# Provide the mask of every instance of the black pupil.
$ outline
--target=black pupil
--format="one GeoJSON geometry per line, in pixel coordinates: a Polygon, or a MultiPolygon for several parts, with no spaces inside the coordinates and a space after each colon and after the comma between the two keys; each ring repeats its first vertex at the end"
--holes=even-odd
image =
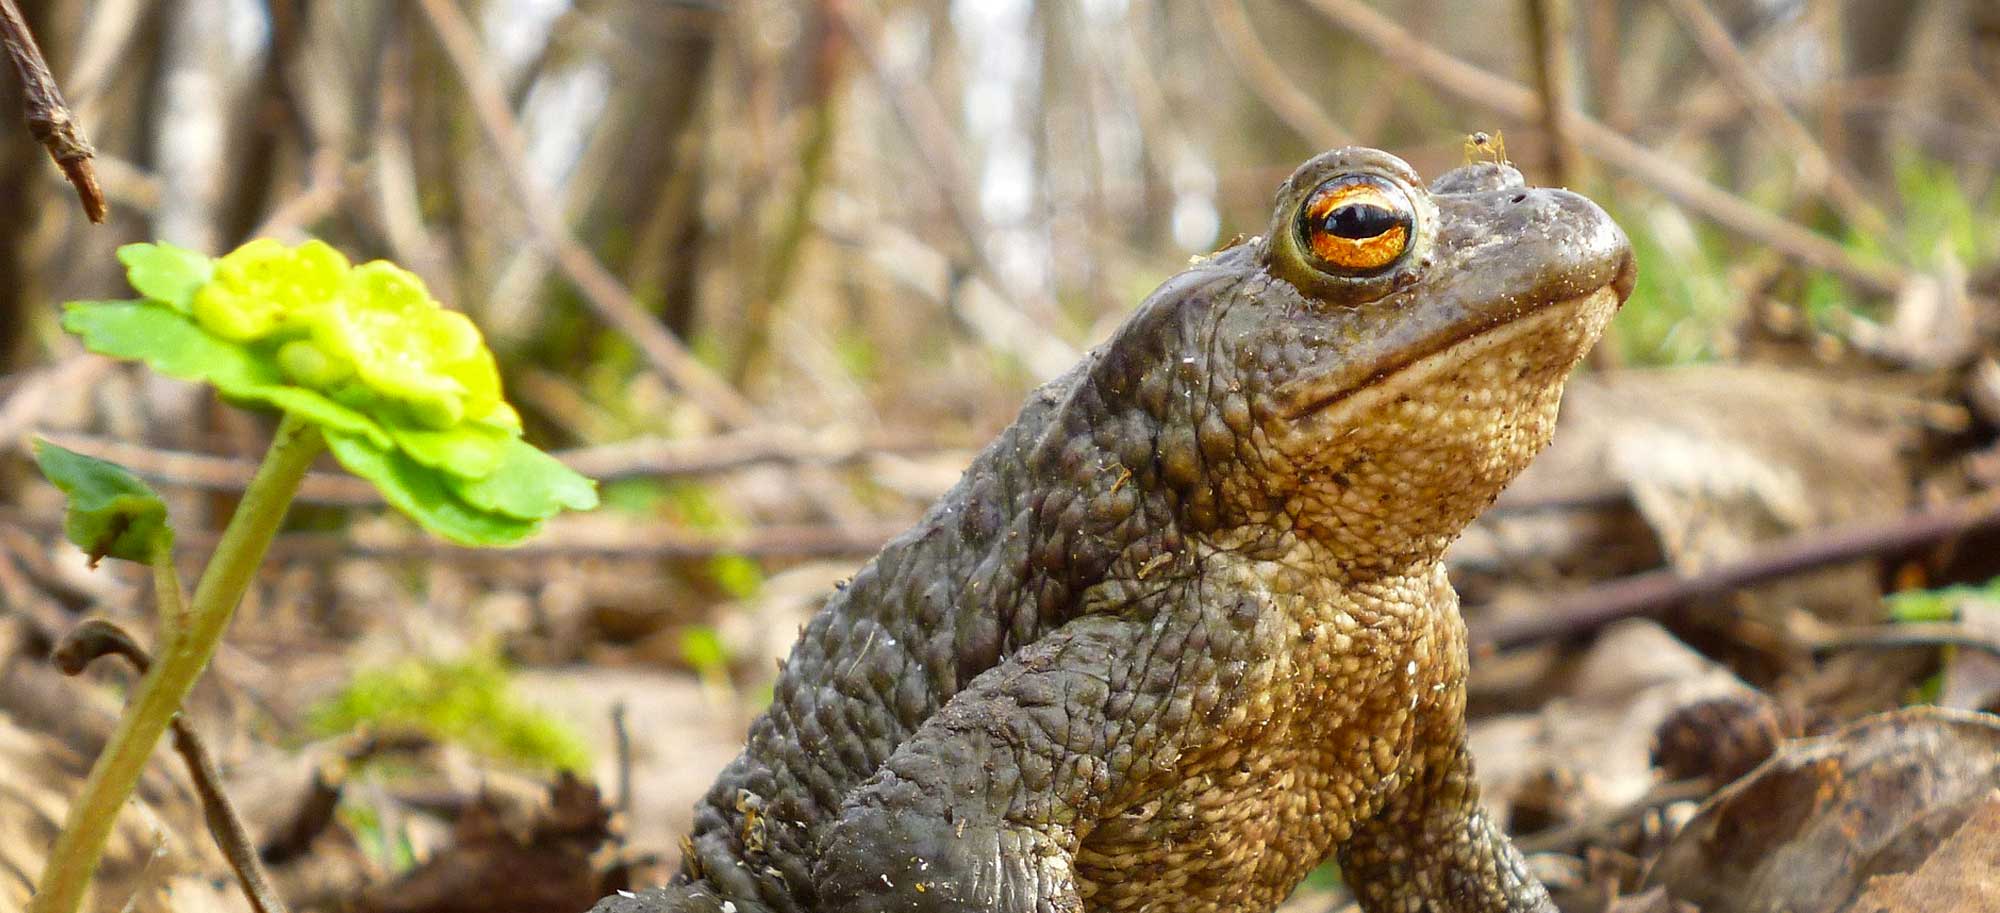
{"type": "Polygon", "coordinates": [[[1337,207],[1324,218],[1324,231],[1335,236],[1355,240],[1364,240],[1379,236],[1400,225],[1402,221],[1394,211],[1385,207],[1369,203],[1350,203],[1337,207]]]}

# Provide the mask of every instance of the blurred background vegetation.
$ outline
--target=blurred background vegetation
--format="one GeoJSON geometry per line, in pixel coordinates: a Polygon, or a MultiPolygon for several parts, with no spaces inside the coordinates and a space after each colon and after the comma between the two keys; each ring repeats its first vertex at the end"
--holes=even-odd
{"type": "Polygon", "coordinates": [[[545,434],[571,443],[699,433],[764,422],[966,435],[987,431],[1029,385],[1056,372],[1188,256],[1264,228],[1274,184],[1311,152],[1350,141],[1390,148],[1431,174],[1462,161],[1462,134],[1495,130],[1531,179],[1587,190],[1616,211],[1642,251],[1642,290],[1618,326],[1616,356],[1644,364],[1730,356],[1738,324],[1764,301],[1870,314],[1912,273],[1979,269],[1995,256],[2000,115],[1995,6],[1977,2],[1440,2],[1017,0],[923,3],[490,0],[457,5],[293,0],[30,0],[22,4],[100,153],[115,215],[107,229],[86,228],[23,129],[1,133],[0,184],[10,215],[0,231],[0,368],[19,369],[60,355],[51,302],[118,292],[110,248],[150,237],[221,252],[257,233],[322,236],[348,251],[405,262],[487,329],[545,434]],[[651,357],[602,320],[590,283],[647,314],[747,401],[673,394],[651,357]],[[1798,269],[1758,229],[1816,232],[1852,261],[1798,269]],[[1551,133],[1535,108],[1545,90],[1590,122],[1551,133]],[[1751,230],[1716,211],[1716,201],[1771,214],[1751,230]],[[603,266],[563,267],[554,233],[603,266]],[[1628,139],[1644,158],[1609,150],[1628,139]]]}
{"type": "MultiPolygon", "coordinates": [[[[89,226],[43,152],[15,119],[0,122],[0,618],[12,626],[0,657],[34,655],[83,611],[111,611],[143,625],[142,580],[87,574],[48,537],[58,510],[25,456],[30,431],[118,461],[166,485],[190,555],[207,548],[268,429],[191,387],[87,357],[55,325],[61,300],[125,296],[116,246],[155,238],[218,254],[254,236],[323,237],[355,258],[391,257],[486,330],[533,440],[604,481],[608,506],[512,554],[477,556],[429,543],[380,511],[368,489],[329,473],[314,478],[202,706],[237,757],[280,754],[359,725],[412,725],[443,741],[468,741],[468,719],[500,720],[471,750],[521,763],[606,770],[604,695],[672,694],[652,720],[722,720],[652,758],[685,782],[657,789],[645,826],[661,846],[766,692],[770,666],[815,598],[940,493],[1035,385],[1066,368],[1189,258],[1266,228],[1273,189],[1306,156],[1348,142],[1387,148],[1432,176],[1466,160],[1468,132],[1490,132],[1533,183],[1574,186],[1606,205],[1635,241],[1640,285],[1586,371],[1599,375],[1699,364],[1769,366],[1926,397],[1922,445],[1901,441],[1894,505],[2000,482],[1989,447],[2000,404],[2000,3],[1989,0],[1174,0],[18,0],[97,151],[112,218],[89,226]],[[666,672],[635,683],[552,671],[624,664],[666,672]],[[509,670],[523,670],[548,712],[516,707],[509,670]]],[[[39,673],[13,662],[10,695],[39,673]]]]}

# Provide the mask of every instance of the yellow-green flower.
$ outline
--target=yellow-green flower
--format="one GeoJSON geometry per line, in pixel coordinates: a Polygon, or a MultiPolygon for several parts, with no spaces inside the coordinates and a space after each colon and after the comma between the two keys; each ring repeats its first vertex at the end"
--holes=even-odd
{"type": "Polygon", "coordinates": [[[292,249],[272,239],[257,239],[216,260],[212,278],[195,293],[192,304],[196,322],[210,333],[233,342],[258,342],[276,334],[299,335],[334,301],[350,268],[347,259],[332,247],[314,239],[292,249]]]}
{"type": "Polygon", "coordinates": [[[377,260],[348,272],[337,303],[312,321],[312,341],[334,360],[351,365],[362,384],[374,392],[405,406],[415,423],[430,429],[447,429],[469,418],[487,418],[500,401],[500,382],[496,364],[476,327],[461,313],[445,310],[429,297],[419,278],[389,263],[377,260]]]}
{"type": "Polygon", "coordinates": [[[146,361],[168,375],[212,383],[230,400],[280,409],[322,426],[329,448],[347,469],[374,482],[390,503],[442,535],[471,545],[517,541],[560,509],[588,509],[596,504],[594,484],[522,441],[520,417],[503,399],[497,363],[470,319],[435,302],[418,277],[384,260],[353,267],[337,250],[315,240],[294,247],[258,239],[215,261],[169,245],[126,245],[119,254],[144,301],[69,303],[63,322],[95,352],[146,361]]]}

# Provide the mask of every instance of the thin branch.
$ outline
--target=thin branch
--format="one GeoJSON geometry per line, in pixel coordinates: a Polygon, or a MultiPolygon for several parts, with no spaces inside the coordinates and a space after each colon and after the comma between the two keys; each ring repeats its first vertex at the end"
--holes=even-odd
{"type": "MultiPolygon", "coordinates": [[[[907,521],[829,525],[772,525],[724,535],[695,534],[680,525],[656,522],[600,524],[586,530],[570,527],[546,530],[539,538],[523,545],[502,549],[461,547],[420,534],[359,540],[342,532],[300,532],[276,535],[266,554],[269,561],[326,561],[356,558],[433,560],[464,564],[497,563],[516,565],[531,560],[585,558],[650,560],[711,557],[727,554],[759,559],[858,558],[872,555],[893,537],[911,528],[907,521]]],[[[61,539],[60,519],[35,516],[0,505],[0,526],[25,531],[45,540],[61,539]]],[[[177,553],[204,557],[216,548],[218,534],[208,531],[182,531],[173,543],[177,553]]],[[[0,569],[0,601],[33,593],[24,580],[0,569]]]]}
{"type": "Polygon", "coordinates": [[[20,375],[21,379],[0,403],[0,449],[12,446],[23,448],[23,453],[31,445],[25,434],[39,422],[50,400],[59,391],[89,388],[116,363],[108,359],[85,353],[65,357],[61,362],[20,375]]]}
{"type": "Polygon", "coordinates": [[[1763,79],[1742,49],[1737,46],[1725,24],[1700,0],[1668,0],[1667,5],[1686,28],[1691,38],[1737,96],[1746,100],[1761,128],[1781,143],[1789,158],[1794,158],[1801,182],[1823,193],[1849,223],[1869,234],[1880,236],[1893,230],[1880,209],[1870,202],[1806,127],[1793,115],[1767,80],[1763,79]]]}
{"type": "MultiPolygon", "coordinates": [[[[611,709],[610,719],[614,737],[616,765],[615,796],[613,810],[622,818],[629,818],[632,807],[632,778],[633,754],[628,722],[628,707],[625,701],[619,699],[611,709]]],[[[615,838],[622,844],[623,836],[622,830],[615,838]]]]}
{"type": "Polygon", "coordinates": [[[1568,123],[1573,106],[1569,102],[1569,60],[1567,52],[1567,36],[1569,17],[1569,0],[1524,0],[1536,91],[1541,101],[1541,124],[1548,146],[1545,157],[1549,177],[1560,186],[1575,186],[1578,182],[1580,159],[1575,150],[1568,123]]]}
{"type": "Polygon", "coordinates": [[[315,153],[307,170],[308,178],[306,186],[271,209],[261,224],[250,233],[250,237],[284,237],[300,235],[309,226],[328,216],[354,188],[366,185],[366,166],[359,163],[343,164],[336,150],[325,148],[315,153]]]}
{"type": "MultiPolygon", "coordinates": [[[[78,452],[124,466],[140,476],[164,483],[215,491],[242,491],[254,477],[258,463],[253,460],[161,449],[100,437],[60,434],[50,438],[78,452]]],[[[300,501],[335,506],[364,507],[383,504],[381,496],[371,483],[355,477],[334,473],[308,472],[297,496],[300,501]]]]}
{"type": "Polygon", "coordinates": [[[1702,799],[1714,791],[1716,786],[1701,779],[1691,779],[1657,784],[1636,799],[1621,806],[1603,810],[1582,820],[1547,831],[1517,836],[1514,843],[1525,853],[1578,852],[1585,843],[1600,838],[1617,825],[1636,819],[1656,808],[1675,803],[1702,799]]]}
{"type": "Polygon", "coordinates": [[[689,440],[641,438],[619,443],[557,451],[555,456],[580,473],[602,480],[638,477],[704,475],[770,463],[836,466],[854,463],[879,454],[928,455],[963,449],[932,438],[907,435],[774,434],[762,432],[739,432],[689,440]]]}
{"type": "Polygon", "coordinates": [[[1892,624],[1848,629],[1832,628],[1812,633],[1806,638],[1807,644],[1816,654],[1856,648],[1889,649],[1909,647],[1957,646],[2000,657],[2000,633],[1983,626],[1952,622],[1923,622],[1892,624]]]}
{"type": "Polygon", "coordinates": [[[476,118],[499,159],[532,233],[602,319],[629,338],[659,375],[717,421],[729,427],[749,427],[763,422],[752,404],[700,362],[672,336],[594,255],[574,238],[560,219],[561,206],[530,172],[521,127],[508,106],[505,87],[486,66],[475,29],[453,0],[421,0],[421,8],[465,87],[476,118]]]}
{"type": "MultiPolygon", "coordinates": [[[[750,432],[737,432],[713,437],[681,441],[650,438],[557,452],[553,455],[580,473],[599,480],[704,475],[770,463],[810,466],[840,466],[885,453],[934,453],[949,449],[935,443],[911,438],[882,437],[844,441],[835,438],[750,432]]],[[[243,490],[255,473],[255,460],[157,448],[102,437],[49,432],[43,435],[66,448],[124,466],[140,476],[157,482],[204,490],[229,492],[243,490]]],[[[384,503],[378,490],[364,480],[339,473],[308,472],[297,497],[300,501],[332,506],[367,507],[384,503]]]]}
{"type": "MultiPolygon", "coordinates": [[[[238,813],[221,788],[221,775],[203,741],[185,720],[185,710],[171,722],[175,750],[181,755],[195,787],[212,837],[234,871],[243,890],[255,913],[284,913],[287,909],[272,887],[238,813]]],[[[50,659],[66,675],[77,676],[96,658],[113,654],[126,660],[142,678],[152,667],[152,659],[128,632],[107,619],[93,618],[81,622],[57,644],[50,659]]]]}
{"type": "Polygon", "coordinates": [[[1291,81],[1283,67],[1274,61],[1256,33],[1240,0],[1208,0],[1210,16],[1222,46],[1238,73],[1263,103],[1303,139],[1321,150],[1353,143],[1353,134],[1333,118],[1308,94],[1291,81]]]}
{"type": "Polygon", "coordinates": [[[1654,614],[1701,598],[1719,596],[1744,587],[1851,561],[1888,555],[2000,525],[2000,494],[1991,493],[1949,505],[1902,516],[1883,522],[1854,524],[1802,534],[1768,545],[1741,560],[1688,577],[1667,569],[1627,577],[1557,597],[1537,616],[1469,626],[1474,649],[1508,649],[1551,639],[1588,633],[1624,619],[1654,614]]]}
{"type": "MultiPolygon", "coordinates": [[[[1902,266],[1858,258],[1835,241],[1800,226],[1714,185],[1676,162],[1580,112],[1571,112],[1568,120],[1580,148],[1728,230],[1771,247],[1815,269],[1830,272],[1870,292],[1892,296],[1904,286],[1909,274],[1902,266]]],[[[1493,110],[1521,122],[1539,121],[1542,105],[1530,89],[1479,68],[1421,40],[1388,17],[1357,0],[1301,0],[1337,28],[1375,49],[1387,63],[1417,75],[1438,89],[1467,103],[1493,110]]]]}
{"type": "MultiPolygon", "coordinates": [[[[709,558],[726,554],[762,559],[864,557],[876,553],[891,537],[908,529],[908,523],[886,523],[851,526],[810,525],[765,527],[734,535],[692,535],[683,527],[660,523],[622,525],[615,535],[568,536],[546,533],[529,543],[505,549],[466,548],[428,537],[413,536],[396,541],[364,542],[340,533],[297,533],[280,535],[268,551],[272,560],[331,560],[353,558],[418,559],[466,564],[576,558],[623,559],[709,558]]],[[[177,539],[176,548],[200,555],[213,548],[212,535],[185,532],[177,539]]]]}
{"type": "Polygon", "coordinates": [[[1008,316],[999,320],[977,313],[970,302],[960,303],[947,299],[988,344],[1020,356],[1035,373],[1051,377],[1068,368],[1078,358],[1075,349],[1046,328],[1056,325],[1059,309],[1044,293],[1013,288],[993,261],[991,229],[982,216],[965,164],[972,160],[933,89],[888,65],[884,56],[881,18],[869,5],[848,0],[825,0],[823,7],[881,90],[893,116],[908,136],[965,247],[970,269],[1005,303],[1008,316]]]}
{"type": "Polygon", "coordinates": [[[94,150],[63,96],[26,22],[14,0],[0,0],[0,45],[13,63],[21,84],[25,119],[31,135],[43,146],[75,190],[86,215],[92,223],[103,223],[107,214],[107,204],[97,180],[92,161],[94,150]]]}
{"type": "Polygon", "coordinates": [[[815,61],[804,134],[799,141],[798,185],[789,192],[790,202],[759,268],[762,280],[751,283],[752,290],[741,316],[744,335],[731,362],[731,380],[743,383],[769,343],[773,315],[793,287],[813,221],[811,215],[831,171],[832,150],[839,119],[843,40],[827,23],[815,21],[815,61]]]}

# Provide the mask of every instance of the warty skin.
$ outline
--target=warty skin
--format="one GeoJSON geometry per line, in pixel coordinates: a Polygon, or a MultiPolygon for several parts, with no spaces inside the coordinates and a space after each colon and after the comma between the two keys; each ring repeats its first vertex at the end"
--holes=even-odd
{"type": "Polygon", "coordinates": [[[1267,911],[1332,854],[1369,913],[1520,913],[1555,909],[1506,838],[1480,811],[1464,736],[1465,631],[1440,560],[1448,545],[1549,440],[1564,380],[1632,287],[1628,241],[1598,206],[1568,191],[1527,188],[1512,167],[1482,162],[1449,172],[1426,189],[1406,163],[1379,151],[1349,147],[1310,159],[1279,190],[1270,231],[1200,262],[1162,285],[1102,347],[1032,395],[1019,416],[914,527],[888,544],[807,623],[745,748],[702,801],[677,884],[598,905],[602,913],[950,911],[1267,911]],[[1383,179],[1409,199],[1407,250],[1386,269],[1352,276],[1315,256],[1299,214],[1316,187],[1363,173],[1383,179]]]}

